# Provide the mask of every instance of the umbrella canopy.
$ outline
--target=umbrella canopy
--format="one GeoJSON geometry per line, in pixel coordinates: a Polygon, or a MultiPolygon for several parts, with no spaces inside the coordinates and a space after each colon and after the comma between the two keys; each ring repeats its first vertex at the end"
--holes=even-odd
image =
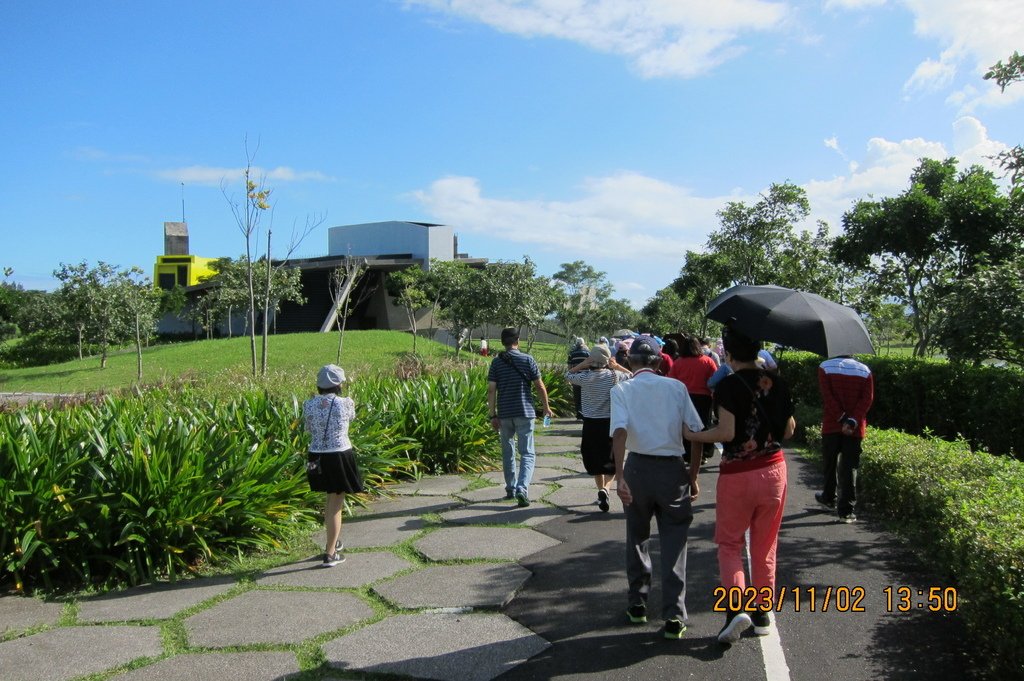
{"type": "Polygon", "coordinates": [[[819,354],[827,357],[874,352],[870,337],[859,315],[855,310],[813,294],[776,286],[737,285],[727,290],[710,302],[707,318],[724,323],[731,321],[735,329],[755,339],[769,341],[819,354]]]}

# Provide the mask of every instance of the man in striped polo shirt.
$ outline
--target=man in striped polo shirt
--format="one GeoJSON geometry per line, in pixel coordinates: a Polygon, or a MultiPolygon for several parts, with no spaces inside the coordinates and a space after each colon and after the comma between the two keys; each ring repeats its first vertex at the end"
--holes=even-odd
{"type": "Polygon", "coordinates": [[[866,415],[873,401],[874,387],[872,373],[866,365],[849,356],[836,356],[820,364],[818,371],[819,386],[823,403],[822,442],[824,465],[824,490],[814,494],[817,501],[828,508],[837,510],[840,522],[855,522],[856,482],[863,440],[866,432],[866,415]]]}
{"type": "Polygon", "coordinates": [[[501,334],[501,340],[505,349],[493,359],[489,369],[487,402],[492,427],[499,431],[502,449],[504,479],[507,499],[515,498],[520,507],[529,506],[529,485],[532,478],[535,460],[534,441],[534,420],[536,416],[531,388],[535,386],[542,403],[545,416],[551,416],[547,392],[536,361],[529,355],[519,350],[519,334],[515,328],[504,328],[501,334]],[[519,464],[517,472],[516,449],[519,453],[519,464]]]}

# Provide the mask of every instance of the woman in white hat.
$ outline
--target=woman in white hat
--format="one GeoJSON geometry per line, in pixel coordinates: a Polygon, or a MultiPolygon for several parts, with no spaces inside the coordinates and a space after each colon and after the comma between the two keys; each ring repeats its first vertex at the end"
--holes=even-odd
{"type": "Polygon", "coordinates": [[[332,567],[344,561],[343,546],[340,539],[345,493],[360,493],[364,491],[362,480],[348,433],[350,421],[356,416],[353,399],[339,395],[346,375],[341,367],[331,364],[322,367],[317,374],[318,395],[307,400],[303,406],[305,426],[311,437],[307,466],[307,475],[312,491],[326,492],[325,525],[326,537],[323,567],[332,567]]]}

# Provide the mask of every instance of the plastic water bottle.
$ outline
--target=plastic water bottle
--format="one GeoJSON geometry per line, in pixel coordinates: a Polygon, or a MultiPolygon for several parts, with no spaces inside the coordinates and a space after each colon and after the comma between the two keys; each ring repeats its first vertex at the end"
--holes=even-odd
{"type": "Polygon", "coordinates": [[[545,414],[543,421],[543,427],[547,428],[548,427],[550,426],[550,422],[551,422],[550,416],[546,415],[545,414]]]}

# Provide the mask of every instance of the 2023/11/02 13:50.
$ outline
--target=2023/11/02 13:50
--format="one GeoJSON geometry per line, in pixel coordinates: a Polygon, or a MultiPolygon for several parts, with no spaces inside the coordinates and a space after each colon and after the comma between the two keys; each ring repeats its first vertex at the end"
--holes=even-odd
{"type": "Polygon", "coordinates": [[[888,612],[908,612],[914,610],[923,610],[931,612],[953,612],[957,610],[958,604],[958,592],[956,587],[943,587],[933,586],[926,589],[907,586],[887,586],[881,590],[886,598],[886,608],[888,612]]]}
{"type": "MultiPolygon", "coordinates": [[[[873,600],[864,586],[824,586],[796,587],[781,586],[773,589],[766,587],[759,589],[752,586],[742,587],[716,587],[714,591],[715,602],[712,609],[719,612],[764,609],[780,612],[788,608],[796,612],[866,612],[873,600]]],[[[885,598],[885,608],[887,612],[906,612],[916,609],[934,612],[954,612],[958,606],[958,593],[955,587],[929,587],[929,589],[890,585],[881,590],[885,598]]]]}

